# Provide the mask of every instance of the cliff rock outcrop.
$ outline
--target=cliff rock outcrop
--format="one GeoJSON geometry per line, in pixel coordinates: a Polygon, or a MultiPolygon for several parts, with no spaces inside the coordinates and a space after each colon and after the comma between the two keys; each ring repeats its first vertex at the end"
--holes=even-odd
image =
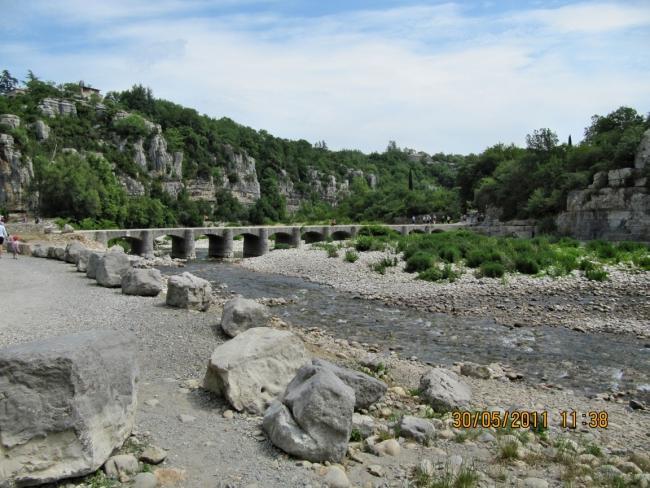
{"type": "Polygon", "coordinates": [[[7,134],[0,134],[0,206],[6,206],[12,210],[23,211],[30,207],[32,203],[27,193],[28,186],[33,177],[33,169],[31,160],[28,158],[23,158],[21,152],[15,148],[13,137],[7,134]]]}
{"type": "Polygon", "coordinates": [[[11,114],[0,114],[0,125],[6,126],[11,129],[15,129],[19,127],[21,122],[20,118],[18,116],[11,114]]]}
{"type": "Polygon", "coordinates": [[[635,168],[625,168],[596,173],[589,188],[570,192],[567,199],[567,210],[559,215],[556,220],[559,231],[583,240],[599,238],[610,240],[629,240],[650,242],[650,195],[647,184],[646,168],[650,163],[650,129],[644,135],[635,157],[635,168]]]}
{"type": "Polygon", "coordinates": [[[222,186],[233,194],[241,203],[248,204],[255,203],[260,197],[261,193],[255,165],[256,161],[245,152],[235,152],[231,145],[225,145],[226,162],[226,172],[223,176],[222,186]]]}
{"type": "Polygon", "coordinates": [[[44,98],[38,106],[42,114],[49,117],[62,116],[77,115],[76,105],[71,101],[63,99],[44,98]]]}

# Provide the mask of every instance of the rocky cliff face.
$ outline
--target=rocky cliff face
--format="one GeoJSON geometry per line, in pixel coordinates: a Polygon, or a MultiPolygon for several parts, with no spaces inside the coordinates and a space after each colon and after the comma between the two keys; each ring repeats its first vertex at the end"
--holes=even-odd
{"type": "Polygon", "coordinates": [[[62,99],[44,98],[38,107],[43,115],[50,117],[77,115],[76,105],[71,101],[62,99]]]}
{"type": "Polygon", "coordinates": [[[223,176],[222,187],[230,191],[241,203],[247,204],[251,204],[258,200],[261,194],[260,187],[256,172],[255,159],[244,152],[236,153],[231,146],[226,145],[225,150],[227,162],[226,168],[226,172],[223,176]]]}
{"type": "Polygon", "coordinates": [[[0,134],[0,206],[5,207],[5,206],[14,211],[24,211],[33,206],[34,202],[27,196],[27,189],[29,184],[33,177],[32,161],[28,158],[23,158],[21,152],[15,148],[13,137],[7,134],[0,134]]]}
{"type": "Polygon", "coordinates": [[[599,238],[611,240],[629,240],[650,242],[650,195],[645,174],[646,167],[650,165],[650,129],[645,134],[637,153],[635,161],[635,168],[626,168],[605,172],[595,173],[592,186],[586,189],[570,192],[567,199],[567,210],[559,215],[556,220],[559,231],[583,240],[599,238]]]}

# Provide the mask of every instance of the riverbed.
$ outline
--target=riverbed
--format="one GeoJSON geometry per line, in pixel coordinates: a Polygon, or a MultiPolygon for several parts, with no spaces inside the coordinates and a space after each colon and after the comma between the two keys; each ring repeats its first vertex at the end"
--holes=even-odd
{"type": "MultiPolygon", "coordinates": [[[[249,298],[285,298],[290,303],[274,307],[274,314],[295,325],[322,328],[337,337],[361,343],[374,344],[386,354],[394,350],[402,357],[415,357],[424,362],[449,366],[458,362],[472,362],[483,364],[497,362],[523,375],[525,382],[546,388],[569,389],[586,396],[608,393],[618,393],[650,404],[650,340],[640,340],[633,335],[598,332],[583,332],[567,328],[542,325],[534,327],[505,327],[489,317],[475,318],[427,311],[411,307],[388,305],[379,301],[363,299],[359,294],[336,290],[330,286],[312,282],[298,277],[252,271],[240,265],[200,259],[186,263],[185,270],[219,285],[225,285],[226,294],[239,294],[249,298]]],[[[161,268],[165,274],[175,274],[180,271],[176,268],[161,268]]]]}

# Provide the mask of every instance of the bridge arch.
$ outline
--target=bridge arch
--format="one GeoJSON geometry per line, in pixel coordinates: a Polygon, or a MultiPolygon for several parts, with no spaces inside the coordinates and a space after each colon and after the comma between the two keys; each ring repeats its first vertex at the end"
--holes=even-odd
{"type": "Polygon", "coordinates": [[[256,229],[257,233],[251,230],[245,230],[237,233],[237,235],[242,235],[244,240],[243,251],[243,257],[254,257],[261,256],[267,253],[269,248],[268,233],[268,229],[264,228],[256,229]]]}
{"type": "Polygon", "coordinates": [[[233,235],[232,230],[227,229],[221,233],[215,232],[203,232],[197,233],[196,238],[203,236],[207,237],[209,241],[208,248],[208,257],[221,259],[226,258],[230,258],[234,256],[233,247],[233,235]]]}
{"type": "Polygon", "coordinates": [[[323,241],[325,240],[325,236],[323,233],[313,230],[309,230],[302,233],[301,238],[307,243],[313,243],[323,241]]]}
{"type": "Polygon", "coordinates": [[[413,228],[408,231],[408,234],[425,234],[425,230],[418,228],[413,228]]]}
{"type": "Polygon", "coordinates": [[[337,241],[349,239],[352,237],[352,233],[346,230],[337,230],[331,234],[332,239],[337,241]]]}
{"type": "Polygon", "coordinates": [[[110,247],[114,245],[121,245],[120,241],[125,241],[128,243],[128,247],[124,250],[129,254],[142,255],[144,251],[144,243],[142,239],[131,235],[123,234],[125,235],[111,235],[107,242],[107,246],[110,247]]]}

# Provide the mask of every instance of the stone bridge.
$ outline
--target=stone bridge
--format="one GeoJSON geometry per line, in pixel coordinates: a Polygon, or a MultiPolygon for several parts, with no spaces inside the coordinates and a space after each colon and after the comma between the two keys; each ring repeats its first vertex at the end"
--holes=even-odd
{"type": "MultiPolygon", "coordinates": [[[[155,239],[166,236],[170,237],[172,241],[171,257],[188,259],[195,256],[195,240],[203,236],[209,239],[208,257],[228,258],[233,256],[233,241],[236,236],[243,236],[244,243],[243,257],[252,257],[264,255],[269,251],[269,238],[274,236],[275,242],[298,248],[303,240],[307,243],[329,240],[343,240],[355,237],[363,225],[336,225],[328,226],[311,225],[309,226],[272,226],[226,227],[166,228],[105,230],[91,231],[76,231],[75,234],[87,236],[106,245],[111,240],[121,238],[129,241],[134,253],[147,257],[153,257],[155,239]]],[[[405,236],[411,233],[429,233],[469,227],[466,223],[450,224],[386,225],[405,236]]]]}

